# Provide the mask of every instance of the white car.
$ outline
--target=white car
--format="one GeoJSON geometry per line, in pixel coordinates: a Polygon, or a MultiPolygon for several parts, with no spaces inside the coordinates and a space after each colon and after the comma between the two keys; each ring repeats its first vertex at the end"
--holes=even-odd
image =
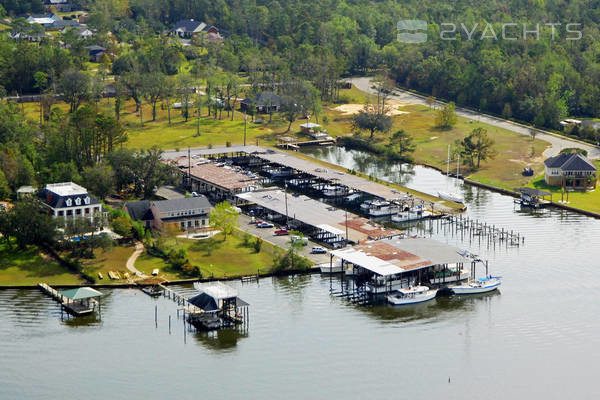
{"type": "Polygon", "coordinates": [[[266,222],[265,223],[264,221],[257,224],[257,228],[273,228],[274,226],[274,224],[266,222]]]}
{"type": "Polygon", "coordinates": [[[311,252],[313,254],[327,254],[327,250],[324,248],[320,246],[313,246],[311,252]]]}

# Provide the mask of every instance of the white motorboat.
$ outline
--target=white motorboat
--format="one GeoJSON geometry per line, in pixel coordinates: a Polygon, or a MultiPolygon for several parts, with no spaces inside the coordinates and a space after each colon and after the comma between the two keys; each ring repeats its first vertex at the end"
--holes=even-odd
{"type": "Polygon", "coordinates": [[[347,188],[340,186],[332,185],[328,185],[323,188],[322,192],[324,196],[329,197],[333,197],[344,196],[348,194],[348,192],[347,188]]]}
{"type": "Polygon", "coordinates": [[[360,207],[362,211],[370,216],[376,217],[387,216],[394,214],[398,211],[398,206],[394,205],[389,202],[380,200],[369,200],[362,203],[360,207]]]}
{"type": "Polygon", "coordinates": [[[343,271],[342,264],[341,260],[337,261],[332,264],[328,263],[321,264],[319,265],[320,271],[323,274],[331,274],[342,273],[343,271]]]}
{"type": "Polygon", "coordinates": [[[452,201],[458,203],[464,204],[464,198],[459,194],[454,192],[450,192],[438,191],[438,197],[439,197],[445,200],[452,201]]]}
{"type": "Polygon", "coordinates": [[[407,211],[402,211],[396,214],[391,217],[392,222],[400,223],[414,221],[430,217],[432,213],[424,210],[420,207],[416,209],[411,209],[407,211]]]}
{"type": "Polygon", "coordinates": [[[395,305],[406,305],[424,302],[435,298],[437,293],[437,289],[431,289],[426,286],[416,286],[412,287],[398,289],[396,292],[386,297],[389,303],[395,305]]]}
{"type": "Polygon", "coordinates": [[[436,284],[452,283],[467,280],[470,274],[468,270],[462,269],[461,268],[459,272],[457,267],[454,264],[454,267],[450,267],[444,270],[435,273],[433,278],[428,281],[432,284],[436,284]]]}
{"type": "Polygon", "coordinates": [[[450,289],[457,295],[477,294],[489,292],[496,290],[501,285],[501,281],[500,277],[493,277],[491,276],[487,278],[481,278],[467,282],[461,285],[456,285],[447,287],[450,289]]]}

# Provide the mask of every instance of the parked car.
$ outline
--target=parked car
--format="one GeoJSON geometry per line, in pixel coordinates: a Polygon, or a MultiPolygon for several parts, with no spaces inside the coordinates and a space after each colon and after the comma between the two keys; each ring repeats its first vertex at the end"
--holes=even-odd
{"type": "Polygon", "coordinates": [[[313,246],[311,252],[313,254],[327,254],[327,250],[324,248],[320,246],[313,246]]]}
{"type": "Polygon", "coordinates": [[[274,235],[277,236],[288,235],[289,233],[289,231],[287,229],[283,228],[282,229],[276,230],[274,231],[274,235]]]}
{"type": "Polygon", "coordinates": [[[294,235],[290,237],[291,242],[293,243],[297,241],[300,241],[304,247],[305,246],[308,244],[308,238],[298,236],[294,235]]]}
{"type": "Polygon", "coordinates": [[[257,224],[257,228],[272,228],[275,226],[271,223],[270,223],[262,221],[263,222],[261,222],[257,224]]]}
{"type": "Polygon", "coordinates": [[[253,216],[252,216],[250,220],[250,224],[256,224],[257,222],[256,218],[253,216]]]}
{"type": "Polygon", "coordinates": [[[194,191],[192,192],[191,193],[192,197],[199,197],[198,193],[194,191]]]}

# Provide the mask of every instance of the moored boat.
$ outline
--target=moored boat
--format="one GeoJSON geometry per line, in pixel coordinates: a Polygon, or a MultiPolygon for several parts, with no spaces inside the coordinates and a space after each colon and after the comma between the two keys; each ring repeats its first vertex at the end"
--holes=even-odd
{"type": "Polygon", "coordinates": [[[458,203],[464,204],[464,199],[461,195],[457,193],[451,192],[438,191],[438,197],[445,200],[452,201],[458,203]]]}
{"type": "Polygon", "coordinates": [[[433,277],[428,281],[432,284],[438,285],[439,284],[450,283],[467,280],[469,277],[469,271],[461,268],[459,272],[457,267],[450,267],[446,269],[435,273],[433,277]]]}
{"type": "Polygon", "coordinates": [[[431,289],[426,286],[410,286],[412,287],[398,289],[397,291],[392,294],[387,296],[388,302],[393,305],[406,305],[419,303],[431,300],[435,297],[437,293],[437,289],[431,289]]]}
{"type": "Polygon", "coordinates": [[[388,216],[394,214],[398,211],[398,206],[394,205],[389,202],[381,200],[369,200],[362,203],[360,207],[362,211],[370,216],[375,217],[388,216]]]}
{"type": "Polygon", "coordinates": [[[332,264],[328,263],[321,264],[319,265],[320,271],[323,274],[334,274],[343,272],[342,263],[341,261],[337,261],[332,264]]]}
{"type": "Polygon", "coordinates": [[[499,289],[497,288],[501,285],[501,281],[500,277],[494,277],[490,276],[490,277],[476,279],[465,283],[460,285],[449,286],[448,289],[452,290],[453,294],[459,295],[476,294],[489,292],[499,289]]]}

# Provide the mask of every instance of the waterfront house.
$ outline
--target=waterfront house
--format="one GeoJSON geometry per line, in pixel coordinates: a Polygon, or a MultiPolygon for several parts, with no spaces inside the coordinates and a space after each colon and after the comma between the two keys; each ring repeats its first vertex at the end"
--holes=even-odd
{"type": "Polygon", "coordinates": [[[150,201],[146,200],[126,203],[124,207],[132,219],[138,221],[142,221],[147,228],[158,229],[162,229],[165,224],[176,224],[181,230],[195,230],[207,228],[209,224],[211,206],[208,200],[205,196],[200,195],[196,197],[185,198],[157,201],[150,201]]]}
{"type": "Polygon", "coordinates": [[[247,98],[241,101],[240,105],[242,110],[249,112],[253,104],[256,113],[267,114],[274,112],[278,112],[280,110],[282,101],[281,96],[275,94],[271,92],[264,92],[256,95],[254,102],[251,98],[247,98]]]}
{"type": "Polygon", "coordinates": [[[88,193],[87,189],[72,182],[65,182],[61,183],[47,184],[45,188],[38,193],[38,197],[47,208],[49,214],[56,218],[59,217],[63,218],[86,217],[90,218],[102,212],[102,204],[96,199],[88,193]]]}
{"type": "Polygon", "coordinates": [[[560,154],[557,156],[548,158],[544,161],[545,167],[545,182],[549,185],[554,186],[558,186],[575,189],[592,189],[596,187],[597,170],[593,163],[583,155],[578,153],[572,153],[570,154],[560,154]]]}

